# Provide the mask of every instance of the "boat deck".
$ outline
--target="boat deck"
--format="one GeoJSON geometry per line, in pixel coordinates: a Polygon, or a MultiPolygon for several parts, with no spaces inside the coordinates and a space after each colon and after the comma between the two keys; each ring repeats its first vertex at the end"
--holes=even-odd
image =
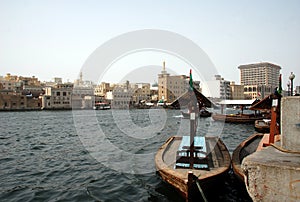
{"type": "MultiPolygon", "coordinates": [[[[209,162],[208,160],[209,166],[209,170],[194,169],[176,168],[176,172],[177,171],[182,174],[187,176],[188,171],[193,170],[193,172],[197,177],[199,174],[204,175],[207,173],[211,173],[215,168],[219,168],[221,166],[225,166],[225,164],[222,152],[218,147],[218,149],[214,149],[217,144],[217,139],[213,138],[207,138],[209,141],[206,142],[206,149],[209,156],[209,162]]],[[[173,140],[166,149],[162,157],[165,164],[171,169],[175,169],[176,157],[176,152],[180,146],[182,138],[180,137],[175,137],[173,140]]]]}
{"type": "Polygon", "coordinates": [[[208,162],[209,169],[204,169],[176,168],[175,164],[176,162],[176,153],[180,147],[182,137],[177,136],[173,136],[166,141],[161,147],[158,151],[155,158],[156,167],[162,178],[166,181],[171,184],[181,192],[186,195],[187,191],[188,174],[191,170],[195,176],[197,176],[201,183],[209,181],[225,173],[230,169],[231,161],[230,155],[224,143],[217,137],[205,137],[206,141],[206,148],[207,152],[208,162]]]}

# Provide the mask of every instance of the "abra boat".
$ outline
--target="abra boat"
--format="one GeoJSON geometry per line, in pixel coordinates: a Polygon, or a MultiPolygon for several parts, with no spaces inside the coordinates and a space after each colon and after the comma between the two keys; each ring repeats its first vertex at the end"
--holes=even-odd
{"type": "Polygon", "coordinates": [[[190,75],[190,87],[188,93],[191,98],[189,105],[190,117],[190,128],[189,135],[179,136],[172,136],[159,148],[155,158],[155,163],[157,171],[163,180],[171,185],[185,198],[189,201],[199,201],[201,197],[205,200],[205,193],[209,191],[216,190],[216,187],[223,179],[227,175],[231,165],[231,161],[230,154],[224,143],[217,137],[207,136],[196,136],[196,130],[198,121],[197,116],[198,111],[197,99],[192,99],[194,96],[195,98],[190,75]]]}
{"type": "MultiPolygon", "coordinates": [[[[199,114],[196,115],[199,117],[211,117],[212,113],[206,110],[200,110],[199,114]]],[[[181,113],[184,119],[185,118],[187,119],[190,118],[190,113],[188,112],[181,111],[181,113]]]]}
{"type": "Polygon", "coordinates": [[[270,124],[271,120],[269,119],[264,119],[260,120],[256,120],[254,125],[255,129],[255,131],[259,132],[260,133],[269,133],[270,131],[270,124]]]}
{"type": "Polygon", "coordinates": [[[195,152],[194,163],[192,168],[190,168],[189,158],[190,159],[188,146],[189,136],[177,137],[179,136],[172,136],[160,147],[155,157],[156,168],[163,180],[171,185],[185,198],[194,200],[198,197],[202,197],[196,188],[196,181],[199,182],[200,186],[204,193],[208,191],[214,190],[214,188],[225,176],[229,171],[231,162],[230,155],[224,143],[217,137],[195,137],[195,147],[201,147],[204,148],[195,152]],[[193,178],[188,176],[192,174],[193,178]]]}
{"type": "MultiPolygon", "coordinates": [[[[262,150],[265,146],[269,145],[269,140],[270,134],[267,134],[257,133],[252,135],[238,145],[236,149],[233,151],[232,156],[232,166],[234,173],[237,177],[237,178],[243,182],[244,182],[244,173],[241,167],[242,162],[245,157],[257,151],[258,151],[262,150]]],[[[274,142],[280,141],[280,135],[278,134],[274,136],[274,142]]]]}
{"type": "Polygon", "coordinates": [[[216,121],[220,121],[228,123],[253,123],[257,120],[260,120],[264,118],[260,115],[252,114],[218,114],[213,114],[212,117],[212,119],[216,121]]]}

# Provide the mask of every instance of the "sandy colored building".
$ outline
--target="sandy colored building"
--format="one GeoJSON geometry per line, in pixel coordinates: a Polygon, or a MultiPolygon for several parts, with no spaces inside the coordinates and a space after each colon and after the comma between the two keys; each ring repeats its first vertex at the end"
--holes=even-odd
{"type": "MultiPolygon", "coordinates": [[[[188,88],[189,84],[189,77],[185,75],[176,75],[172,76],[166,71],[165,62],[163,62],[163,66],[162,70],[160,74],[158,74],[158,99],[161,101],[169,103],[173,102],[177,98],[186,92],[188,88]]],[[[200,90],[200,81],[193,81],[194,83],[194,87],[198,90],[200,90]]]]}

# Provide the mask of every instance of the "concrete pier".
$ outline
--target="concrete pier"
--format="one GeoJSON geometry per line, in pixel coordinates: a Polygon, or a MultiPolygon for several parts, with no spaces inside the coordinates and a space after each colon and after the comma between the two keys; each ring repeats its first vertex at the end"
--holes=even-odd
{"type": "Polygon", "coordinates": [[[281,107],[281,141],[278,145],[284,150],[288,150],[291,152],[284,152],[270,146],[258,152],[256,152],[250,155],[243,160],[242,167],[247,177],[245,181],[248,193],[254,201],[291,201],[293,202],[300,201],[300,96],[295,97],[286,97],[282,98],[281,107]]]}

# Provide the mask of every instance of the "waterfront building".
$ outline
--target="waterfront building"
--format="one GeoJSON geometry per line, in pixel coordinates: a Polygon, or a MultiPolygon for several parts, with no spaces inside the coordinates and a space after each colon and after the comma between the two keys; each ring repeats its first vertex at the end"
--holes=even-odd
{"type": "Polygon", "coordinates": [[[244,86],[242,85],[235,84],[235,82],[233,81],[231,82],[230,83],[230,99],[233,100],[243,100],[245,99],[244,92],[244,86]]]}
{"type": "Polygon", "coordinates": [[[130,81],[127,81],[123,84],[116,84],[112,92],[108,92],[109,95],[107,96],[110,100],[111,98],[111,108],[118,109],[127,109],[132,103],[132,98],[135,91],[135,88],[128,82],[130,81]]]}
{"type": "Polygon", "coordinates": [[[82,72],[81,71],[79,79],[75,80],[73,89],[72,94],[72,109],[91,109],[94,107],[95,103],[95,98],[93,84],[91,81],[84,81],[82,72]]]}
{"type": "Polygon", "coordinates": [[[41,84],[39,80],[35,76],[29,77],[27,77],[12,75],[9,73],[4,77],[0,77],[0,83],[2,83],[3,87],[3,89],[10,90],[17,92],[21,92],[24,95],[30,95],[37,98],[39,97],[39,95],[43,93],[43,89],[41,84]]]}
{"type": "MultiPolygon", "coordinates": [[[[169,103],[173,102],[177,98],[186,92],[188,88],[189,84],[189,77],[185,75],[175,75],[171,76],[166,70],[165,63],[164,61],[163,64],[162,70],[160,74],[158,74],[158,99],[161,101],[169,103]]],[[[200,88],[200,81],[193,81],[194,82],[194,86],[199,92],[200,88]]]]}
{"type": "Polygon", "coordinates": [[[215,75],[213,79],[210,81],[208,81],[202,86],[203,90],[203,94],[208,97],[216,99],[230,99],[231,97],[231,92],[230,81],[228,81],[221,77],[221,75],[215,75]]]}
{"type": "Polygon", "coordinates": [[[128,108],[129,106],[143,102],[150,101],[151,99],[151,95],[150,84],[148,83],[131,83],[128,81],[124,82],[126,83],[118,84],[114,84],[113,86],[113,90],[111,91],[106,92],[105,99],[106,97],[107,102],[111,103],[111,107],[114,108],[122,108],[120,109],[128,108]]]}
{"type": "Polygon", "coordinates": [[[244,85],[244,92],[246,97],[251,97],[252,99],[259,98],[263,98],[273,93],[276,87],[279,87],[279,79],[280,71],[281,67],[277,65],[267,62],[263,62],[259,63],[249,64],[239,66],[238,69],[240,69],[240,79],[241,85],[244,85]]]}
{"type": "Polygon", "coordinates": [[[71,83],[66,83],[62,84],[57,84],[56,86],[52,87],[45,87],[45,94],[41,96],[42,102],[42,109],[71,109],[72,107],[72,98],[73,84],[71,83]]]}
{"type": "Polygon", "coordinates": [[[12,90],[1,89],[0,92],[0,110],[36,110],[41,108],[41,100],[37,98],[30,96],[23,95],[12,90]]]}
{"type": "Polygon", "coordinates": [[[111,83],[101,82],[100,84],[95,87],[94,91],[94,95],[97,96],[104,97],[104,99],[108,91],[109,92],[113,91],[113,90],[115,86],[110,84],[111,83]]]}
{"type": "Polygon", "coordinates": [[[132,102],[135,103],[140,103],[142,101],[149,101],[151,100],[150,87],[150,83],[137,83],[133,86],[134,94],[133,92],[132,102]]]}
{"type": "Polygon", "coordinates": [[[150,88],[150,90],[151,102],[155,102],[155,104],[158,100],[158,84],[157,83],[153,84],[150,88]]]}

